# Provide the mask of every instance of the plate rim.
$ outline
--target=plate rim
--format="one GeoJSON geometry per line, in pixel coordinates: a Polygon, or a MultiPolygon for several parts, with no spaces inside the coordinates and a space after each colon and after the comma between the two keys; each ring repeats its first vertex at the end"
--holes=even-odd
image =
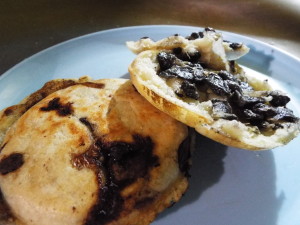
{"type": "MultiPolygon", "coordinates": [[[[34,54],[23,59],[0,75],[0,82],[16,69],[24,64],[29,61],[53,49],[58,48],[63,45],[82,39],[88,38],[94,36],[100,35],[105,33],[116,32],[124,30],[134,30],[148,28],[172,28],[179,27],[177,28],[200,29],[204,29],[204,27],[199,26],[179,25],[171,24],[173,25],[160,24],[158,25],[146,25],[128,26],[113,28],[101,30],[71,38],[48,47],[42,50],[35,53],[34,54]]],[[[216,31],[226,35],[233,36],[246,40],[250,41],[250,42],[259,44],[260,46],[268,48],[273,49],[279,53],[284,55],[290,58],[300,64],[300,58],[299,58],[292,54],[287,51],[263,41],[247,36],[242,34],[220,29],[216,29],[216,31]]]]}

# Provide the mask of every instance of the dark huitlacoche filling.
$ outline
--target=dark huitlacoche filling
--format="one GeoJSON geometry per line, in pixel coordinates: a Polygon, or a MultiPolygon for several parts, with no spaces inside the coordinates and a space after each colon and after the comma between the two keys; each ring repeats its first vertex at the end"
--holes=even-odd
{"type": "MultiPolygon", "coordinates": [[[[191,40],[195,40],[201,38],[205,37],[204,36],[204,34],[201,30],[200,32],[194,32],[190,34],[192,35],[187,36],[186,39],[191,40]]],[[[206,32],[210,32],[208,31],[215,32],[216,32],[215,29],[214,29],[210,27],[207,27],[203,30],[206,32]]]]}
{"type": "Polygon", "coordinates": [[[180,89],[175,92],[179,97],[186,97],[190,98],[195,99],[197,100],[199,97],[199,93],[198,93],[196,85],[185,80],[184,80],[181,85],[180,89]]]}
{"type": "MultiPolygon", "coordinates": [[[[100,139],[95,140],[95,142],[85,153],[78,155],[74,155],[72,159],[73,164],[76,168],[81,169],[85,167],[94,170],[97,175],[97,181],[100,187],[96,204],[92,208],[85,223],[87,225],[105,224],[117,218],[122,209],[124,201],[120,193],[125,187],[133,182],[138,178],[147,176],[149,169],[159,165],[158,157],[153,154],[154,145],[150,137],[143,137],[139,135],[134,135],[133,137],[134,141],[132,143],[122,142],[106,142],[100,139]]],[[[83,124],[86,124],[86,120],[84,120],[83,124]]]]}
{"type": "Polygon", "coordinates": [[[283,95],[277,91],[273,91],[271,94],[272,98],[272,100],[270,101],[272,105],[276,107],[277,106],[285,106],[290,100],[291,99],[287,96],[283,95]]]}
{"type": "Polygon", "coordinates": [[[213,105],[212,109],[213,117],[216,118],[222,118],[230,120],[237,119],[237,116],[234,114],[231,106],[227,101],[223,100],[212,99],[212,103],[213,105]]]}
{"type": "Polygon", "coordinates": [[[229,46],[231,48],[234,50],[236,50],[242,47],[242,44],[240,43],[230,43],[229,46]]]}
{"type": "Polygon", "coordinates": [[[201,102],[211,100],[212,102],[212,115],[214,119],[238,120],[251,125],[256,126],[261,129],[276,129],[281,126],[280,123],[285,122],[295,122],[299,119],[294,116],[292,110],[286,108],[286,104],[290,101],[290,98],[278,91],[263,91],[259,92],[254,90],[247,82],[246,78],[241,75],[234,75],[226,71],[216,71],[204,67],[199,60],[202,53],[195,52],[191,53],[186,53],[181,49],[175,48],[172,53],[166,52],[160,52],[157,56],[157,60],[159,64],[158,76],[166,80],[177,79],[181,85],[174,87],[174,91],[177,96],[186,100],[191,99],[196,100],[201,102]],[[187,60],[186,55],[192,55],[191,60],[187,60]]]}
{"type": "MultiPolygon", "coordinates": [[[[189,40],[194,40],[203,38],[204,36],[204,32],[200,31],[201,32],[194,32],[190,34],[190,35],[185,38],[189,40]]],[[[225,40],[222,41],[228,43],[229,47],[234,50],[238,50],[238,49],[242,48],[243,44],[242,43],[232,42],[225,40]]],[[[216,32],[213,28],[207,27],[203,30],[206,32],[216,32]]]]}
{"type": "Polygon", "coordinates": [[[201,38],[205,37],[204,36],[203,32],[195,32],[191,33],[191,35],[187,37],[186,38],[186,39],[191,40],[195,40],[201,38]]]}

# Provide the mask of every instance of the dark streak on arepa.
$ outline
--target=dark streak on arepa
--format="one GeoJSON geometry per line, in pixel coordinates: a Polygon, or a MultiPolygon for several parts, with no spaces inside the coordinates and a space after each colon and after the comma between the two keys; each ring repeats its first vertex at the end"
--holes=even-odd
{"type": "Polygon", "coordinates": [[[0,148],[0,154],[4,148],[7,144],[7,142],[3,144],[0,148]]]}
{"type": "Polygon", "coordinates": [[[101,83],[87,82],[83,82],[85,83],[81,83],[78,85],[83,85],[84,86],[93,88],[102,89],[105,87],[105,84],[101,83]]]}

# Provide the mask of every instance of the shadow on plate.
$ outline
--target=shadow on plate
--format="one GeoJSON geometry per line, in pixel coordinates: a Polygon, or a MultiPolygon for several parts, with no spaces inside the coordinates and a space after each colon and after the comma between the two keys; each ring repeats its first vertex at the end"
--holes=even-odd
{"type": "Polygon", "coordinates": [[[131,74],[127,73],[123,75],[119,78],[130,79],[130,75],[131,74]]]}
{"type": "Polygon", "coordinates": [[[158,216],[157,220],[158,220],[170,214],[174,213],[182,207],[191,203],[198,200],[203,192],[208,188],[218,182],[224,172],[224,164],[223,160],[226,155],[226,149],[227,147],[223,145],[202,136],[196,133],[195,144],[195,148],[192,154],[192,166],[190,171],[191,177],[189,183],[189,187],[187,191],[181,200],[170,208],[158,216]]]}
{"type": "Polygon", "coordinates": [[[273,51],[269,54],[266,53],[266,52],[258,50],[257,49],[255,46],[251,45],[249,45],[250,51],[248,54],[238,60],[238,64],[239,63],[247,67],[252,69],[269,76],[272,76],[272,72],[271,67],[272,61],[274,60],[274,56],[272,55],[273,51]]]}
{"type": "Polygon", "coordinates": [[[197,134],[196,148],[192,158],[191,176],[189,189],[179,202],[159,215],[153,225],[169,224],[176,225],[187,224],[191,225],[198,224],[204,224],[217,225],[221,224],[240,225],[276,225],[279,213],[284,197],[284,193],[276,194],[276,177],[274,159],[272,151],[255,152],[230,148],[197,134]]]}

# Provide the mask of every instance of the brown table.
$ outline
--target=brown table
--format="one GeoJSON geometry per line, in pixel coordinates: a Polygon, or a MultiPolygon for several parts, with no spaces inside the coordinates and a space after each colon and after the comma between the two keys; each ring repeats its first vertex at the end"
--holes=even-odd
{"type": "Polygon", "coordinates": [[[74,37],[106,29],[127,26],[154,24],[168,24],[200,26],[204,27],[208,26],[253,37],[274,45],[300,58],[300,0],[231,0],[158,0],[146,1],[130,0],[125,1],[115,0],[47,0],[33,0],[29,1],[13,0],[1,0],[0,5],[0,74],[24,59],[46,48],[74,37]]]}

